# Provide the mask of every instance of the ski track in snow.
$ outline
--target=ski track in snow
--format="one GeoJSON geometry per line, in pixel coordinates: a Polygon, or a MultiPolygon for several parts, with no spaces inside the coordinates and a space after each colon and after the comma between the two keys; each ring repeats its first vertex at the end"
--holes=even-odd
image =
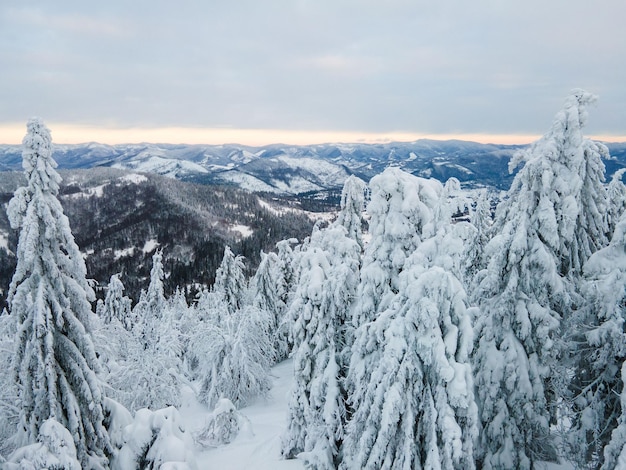
{"type": "MultiPolygon", "coordinates": [[[[249,419],[251,431],[242,430],[240,434],[232,443],[213,449],[196,451],[197,469],[258,470],[297,470],[306,468],[300,460],[283,460],[280,454],[281,436],[287,427],[288,398],[293,379],[293,360],[287,360],[272,368],[273,387],[268,398],[259,398],[252,405],[238,410],[249,419]]],[[[192,391],[188,388],[183,391],[183,402],[180,411],[188,439],[191,440],[194,433],[198,432],[204,424],[210,412],[205,406],[197,402],[192,391]]]]}

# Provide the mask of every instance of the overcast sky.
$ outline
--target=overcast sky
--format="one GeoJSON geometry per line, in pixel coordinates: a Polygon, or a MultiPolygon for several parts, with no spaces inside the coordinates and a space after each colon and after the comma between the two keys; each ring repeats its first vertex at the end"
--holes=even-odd
{"type": "Polygon", "coordinates": [[[580,87],[599,95],[599,102],[590,112],[588,134],[626,139],[626,0],[456,0],[452,1],[390,0],[196,0],[16,1],[0,1],[0,144],[21,142],[27,118],[40,115],[52,130],[55,141],[196,141],[256,143],[253,139],[281,141],[408,139],[421,136],[523,141],[546,131],[571,88],[580,87]]]}

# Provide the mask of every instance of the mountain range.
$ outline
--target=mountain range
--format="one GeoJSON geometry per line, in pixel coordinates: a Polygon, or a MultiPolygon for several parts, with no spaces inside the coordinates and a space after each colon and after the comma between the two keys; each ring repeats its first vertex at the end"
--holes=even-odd
{"type": "MultiPolygon", "coordinates": [[[[454,176],[468,187],[485,186],[502,190],[508,188],[514,176],[508,173],[508,163],[513,154],[524,146],[487,144],[453,140],[449,141],[419,140],[407,143],[355,144],[330,144],[295,146],[277,144],[259,147],[254,147],[234,144],[218,145],[146,144],[108,145],[95,143],[54,146],[54,157],[61,169],[83,169],[97,167],[109,167],[157,174],[181,180],[209,184],[232,185],[248,191],[298,195],[322,193],[339,189],[349,174],[354,174],[367,181],[388,166],[396,166],[417,176],[437,178],[442,181],[454,176]]],[[[21,170],[21,146],[0,145],[0,171],[21,170]]],[[[613,159],[606,161],[608,177],[617,169],[626,166],[626,143],[607,143],[613,159]]]]}

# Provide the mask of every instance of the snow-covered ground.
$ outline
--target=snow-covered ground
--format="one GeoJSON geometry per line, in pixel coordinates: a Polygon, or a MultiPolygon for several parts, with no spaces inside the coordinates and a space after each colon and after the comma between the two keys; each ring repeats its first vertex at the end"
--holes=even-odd
{"type": "MultiPolygon", "coordinates": [[[[291,359],[279,364],[272,369],[274,384],[268,398],[259,398],[253,405],[238,410],[250,420],[250,429],[243,429],[239,436],[230,444],[213,449],[196,452],[197,469],[260,470],[287,470],[304,469],[303,463],[298,460],[281,460],[280,449],[281,435],[286,428],[288,394],[293,381],[293,363],[291,359]]],[[[197,402],[192,391],[188,388],[183,395],[183,404],[179,411],[189,437],[202,428],[209,416],[209,410],[203,405],[197,402]]]]}

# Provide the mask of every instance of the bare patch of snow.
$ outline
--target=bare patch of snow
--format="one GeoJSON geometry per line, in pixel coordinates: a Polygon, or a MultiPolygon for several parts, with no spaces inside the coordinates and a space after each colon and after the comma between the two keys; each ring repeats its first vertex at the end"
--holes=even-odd
{"type": "Polygon", "coordinates": [[[277,188],[280,192],[296,194],[305,192],[316,191],[323,189],[322,187],[309,181],[304,178],[298,176],[294,178],[290,179],[288,183],[284,181],[278,180],[273,180],[271,181],[275,188],[277,188]]]}
{"type": "MultiPolygon", "coordinates": [[[[289,391],[293,383],[293,360],[288,360],[274,367],[271,372],[274,379],[271,397],[266,400],[260,399],[250,406],[239,411],[249,419],[250,432],[241,433],[232,443],[212,449],[197,452],[195,458],[198,468],[227,468],[231,470],[247,470],[253,468],[257,470],[298,470],[306,468],[301,460],[284,460],[280,455],[281,437],[287,426],[287,412],[289,391]]],[[[210,415],[209,409],[197,402],[190,389],[183,393],[183,404],[180,411],[185,428],[192,431],[201,429],[210,415]]]]}
{"type": "Polygon", "coordinates": [[[233,231],[240,233],[243,238],[246,238],[250,236],[254,233],[253,229],[248,226],[244,225],[234,225],[230,227],[230,230],[233,231]]]}
{"type": "Polygon", "coordinates": [[[279,208],[276,208],[266,201],[260,198],[258,198],[259,205],[266,210],[271,213],[275,215],[283,215],[287,212],[291,210],[292,211],[296,211],[293,209],[288,209],[283,207],[279,208]]]}
{"type": "Polygon", "coordinates": [[[85,189],[84,191],[63,195],[62,197],[70,199],[77,199],[95,197],[103,197],[104,192],[104,188],[109,184],[108,182],[101,185],[85,189]]]}
{"type": "Polygon", "coordinates": [[[139,174],[135,173],[130,173],[132,174],[125,175],[118,179],[120,180],[120,181],[133,183],[136,184],[140,184],[140,183],[148,181],[148,178],[144,175],[139,174]]]}
{"type": "Polygon", "coordinates": [[[149,253],[155,250],[160,244],[157,240],[152,239],[147,241],[142,249],[143,254],[144,253],[149,253]]]}
{"type": "Polygon", "coordinates": [[[224,181],[236,184],[243,189],[254,192],[269,192],[276,193],[281,191],[274,187],[267,184],[261,180],[253,176],[236,171],[224,172],[218,176],[224,181]]]}
{"type": "Polygon", "coordinates": [[[115,250],[114,253],[114,259],[117,260],[123,257],[132,256],[133,256],[135,248],[134,247],[130,247],[125,249],[119,250],[115,250]]]}

